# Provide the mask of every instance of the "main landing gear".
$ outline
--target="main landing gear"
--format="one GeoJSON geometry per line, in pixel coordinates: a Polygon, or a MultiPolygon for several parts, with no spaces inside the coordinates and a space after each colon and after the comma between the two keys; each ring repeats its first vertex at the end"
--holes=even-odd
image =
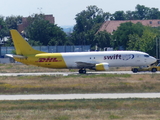
{"type": "Polygon", "coordinates": [[[79,72],[79,74],[86,74],[86,69],[80,69],[79,72]]]}

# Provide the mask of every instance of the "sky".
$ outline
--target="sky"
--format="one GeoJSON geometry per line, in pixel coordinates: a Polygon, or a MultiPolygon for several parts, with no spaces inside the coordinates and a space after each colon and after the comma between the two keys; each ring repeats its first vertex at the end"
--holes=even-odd
{"type": "Polygon", "coordinates": [[[120,11],[121,10],[125,11],[132,10],[130,11],[135,11],[135,6],[136,8],[137,4],[144,5],[145,7],[154,8],[158,8],[160,11],[160,0],[0,0],[0,16],[5,16],[3,17],[12,16],[16,16],[20,15],[24,17],[27,17],[34,14],[40,14],[38,13],[48,14],[52,14],[55,18],[55,24],[57,24],[59,26],[72,26],[77,23],[76,22],[75,19],[76,15],[84,10],[87,10],[86,6],[95,5],[103,10],[103,12],[108,12],[112,14],[116,11],[120,11]]]}

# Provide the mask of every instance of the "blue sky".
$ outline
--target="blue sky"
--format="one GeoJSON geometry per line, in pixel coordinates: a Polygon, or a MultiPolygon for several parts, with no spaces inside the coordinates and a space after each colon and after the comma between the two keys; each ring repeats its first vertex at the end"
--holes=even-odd
{"type": "Polygon", "coordinates": [[[73,25],[75,24],[75,20],[74,19],[76,14],[81,12],[82,10],[86,10],[86,7],[91,5],[95,5],[99,8],[101,8],[104,12],[108,12],[113,13],[116,11],[122,10],[125,11],[129,10],[134,11],[137,4],[144,5],[151,8],[153,7],[155,8],[159,8],[160,11],[160,0],[0,0],[0,15],[3,16],[9,16],[13,15],[15,16],[20,15],[26,17],[33,14],[43,12],[41,13],[48,14],[53,14],[53,15],[55,18],[55,23],[59,26],[69,25],[73,25]]]}

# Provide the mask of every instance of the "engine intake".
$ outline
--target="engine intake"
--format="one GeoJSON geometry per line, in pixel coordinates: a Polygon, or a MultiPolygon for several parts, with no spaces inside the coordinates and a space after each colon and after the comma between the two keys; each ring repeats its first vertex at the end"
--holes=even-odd
{"type": "Polygon", "coordinates": [[[107,63],[99,63],[101,64],[96,64],[95,69],[97,71],[105,71],[109,69],[109,64],[107,63]]]}

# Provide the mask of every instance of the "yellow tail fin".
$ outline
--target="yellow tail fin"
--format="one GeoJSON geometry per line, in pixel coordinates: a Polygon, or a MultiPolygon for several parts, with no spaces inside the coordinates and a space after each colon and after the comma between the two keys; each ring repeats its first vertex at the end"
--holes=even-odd
{"type": "Polygon", "coordinates": [[[14,45],[16,50],[16,54],[19,55],[29,55],[41,53],[45,53],[46,52],[39,51],[32,48],[25,39],[21,36],[17,30],[10,30],[13,42],[14,42],[14,45]]]}

